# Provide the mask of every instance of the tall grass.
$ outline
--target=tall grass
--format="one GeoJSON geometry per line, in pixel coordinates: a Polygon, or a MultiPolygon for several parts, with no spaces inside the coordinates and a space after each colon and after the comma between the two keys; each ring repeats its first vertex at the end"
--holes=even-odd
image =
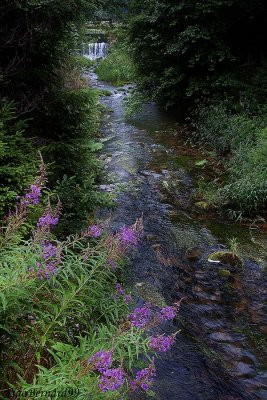
{"type": "Polygon", "coordinates": [[[102,80],[117,86],[132,82],[134,77],[134,70],[133,63],[129,54],[127,47],[124,43],[115,43],[111,48],[110,52],[106,58],[100,61],[100,64],[96,67],[96,72],[100,80],[102,80]]]}
{"type": "Polygon", "coordinates": [[[217,188],[217,205],[227,208],[230,215],[236,218],[240,218],[245,215],[253,215],[265,209],[267,202],[267,118],[264,112],[260,115],[253,116],[244,112],[235,113],[228,111],[224,103],[220,103],[204,107],[200,107],[197,112],[195,126],[199,141],[216,149],[217,154],[224,162],[227,171],[225,182],[223,186],[217,188]]]}

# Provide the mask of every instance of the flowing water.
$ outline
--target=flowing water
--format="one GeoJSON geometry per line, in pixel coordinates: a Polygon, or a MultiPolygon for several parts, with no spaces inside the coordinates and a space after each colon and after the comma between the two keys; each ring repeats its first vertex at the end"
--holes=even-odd
{"type": "Polygon", "coordinates": [[[91,60],[95,60],[106,57],[108,52],[108,48],[109,46],[107,43],[103,42],[98,42],[94,43],[90,43],[86,45],[83,46],[83,48],[82,55],[91,60]]]}
{"type": "Polygon", "coordinates": [[[108,116],[102,126],[104,148],[102,154],[106,163],[107,181],[101,186],[102,190],[113,192],[116,197],[116,206],[113,211],[101,210],[100,217],[110,216],[113,229],[132,224],[144,213],[144,238],[132,256],[128,284],[133,288],[138,306],[147,301],[158,306],[173,303],[183,298],[179,316],[173,323],[167,323],[159,328],[160,332],[172,333],[180,330],[172,350],[156,361],[157,371],[157,383],[153,389],[158,399],[167,400],[232,400],[267,399],[267,352],[266,345],[267,323],[266,313],[267,285],[266,252],[267,232],[255,225],[249,226],[230,223],[210,214],[197,206],[195,196],[197,181],[212,175],[212,167],[195,165],[203,158],[202,152],[186,144],[182,126],[171,116],[160,112],[154,105],[144,106],[144,111],[128,121],[123,117],[123,103],[127,95],[127,87],[117,89],[98,81],[94,73],[89,76],[95,87],[112,91],[112,95],[101,99],[106,106],[108,116]],[[243,260],[243,265],[231,265],[208,261],[211,252],[228,249],[230,238],[237,238],[239,252],[243,260]]]}

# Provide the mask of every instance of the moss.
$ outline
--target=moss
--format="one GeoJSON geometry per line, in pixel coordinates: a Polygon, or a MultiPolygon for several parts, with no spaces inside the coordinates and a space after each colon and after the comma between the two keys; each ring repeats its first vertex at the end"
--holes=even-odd
{"type": "Polygon", "coordinates": [[[243,266],[243,262],[240,257],[236,254],[232,252],[226,251],[220,251],[212,253],[208,256],[208,260],[210,261],[219,262],[227,265],[234,266],[242,267],[243,266]]]}
{"type": "Polygon", "coordinates": [[[218,271],[218,275],[222,277],[229,278],[231,276],[231,272],[230,271],[226,269],[220,268],[218,271]]]}
{"type": "Polygon", "coordinates": [[[201,201],[194,204],[199,208],[206,210],[209,209],[209,205],[208,203],[204,201],[201,201]]]}

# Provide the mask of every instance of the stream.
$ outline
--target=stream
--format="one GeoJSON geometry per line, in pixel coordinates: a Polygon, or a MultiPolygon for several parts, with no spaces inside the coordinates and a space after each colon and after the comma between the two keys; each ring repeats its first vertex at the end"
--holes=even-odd
{"type": "Polygon", "coordinates": [[[173,348],[156,360],[157,379],[153,389],[156,399],[169,400],[262,400],[267,399],[267,301],[267,231],[254,224],[248,226],[230,222],[208,212],[198,206],[195,195],[198,182],[212,175],[212,169],[209,164],[203,166],[199,161],[206,157],[200,150],[187,144],[183,127],[174,116],[160,111],[153,104],[145,106],[141,113],[126,120],[123,114],[123,104],[128,92],[128,86],[119,89],[99,81],[94,73],[90,73],[91,84],[96,88],[110,91],[112,95],[101,97],[101,103],[107,107],[107,118],[102,122],[103,146],[101,157],[105,162],[107,176],[100,189],[113,193],[115,197],[116,207],[110,210],[100,210],[98,218],[111,218],[112,228],[116,229],[124,225],[132,225],[143,213],[144,223],[144,237],[132,255],[128,283],[135,295],[137,306],[147,302],[160,307],[182,300],[179,315],[174,321],[158,328],[159,332],[170,334],[180,330],[173,348]],[[243,265],[237,267],[207,260],[212,252],[229,250],[231,238],[237,241],[243,265]]]}

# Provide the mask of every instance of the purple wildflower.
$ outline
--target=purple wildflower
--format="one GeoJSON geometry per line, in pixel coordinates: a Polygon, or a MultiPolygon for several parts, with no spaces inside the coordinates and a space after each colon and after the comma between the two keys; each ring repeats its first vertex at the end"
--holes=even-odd
{"type": "Polygon", "coordinates": [[[149,347],[154,350],[156,350],[160,352],[167,352],[173,344],[175,340],[175,337],[173,336],[160,336],[156,337],[151,337],[149,343],[149,347]]]}
{"type": "Polygon", "coordinates": [[[132,296],[129,294],[128,294],[124,296],[124,301],[127,305],[131,303],[132,299],[132,296]]]}
{"type": "Polygon", "coordinates": [[[162,321],[173,320],[171,319],[175,318],[177,312],[177,308],[173,306],[169,306],[162,309],[160,313],[160,318],[162,321]]]}
{"type": "Polygon", "coordinates": [[[144,307],[140,308],[136,308],[133,313],[128,316],[133,326],[137,327],[142,328],[148,323],[151,316],[150,304],[146,304],[144,307]]]}
{"type": "Polygon", "coordinates": [[[123,287],[120,283],[117,283],[115,286],[116,292],[116,296],[123,296],[125,293],[125,291],[123,287]]]}
{"type": "Polygon", "coordinates": [[[121,241],[123,245],[138,245],[139,235],[136,231],[134,231],[132,227],[124,227],[120,229],[119,234],[120,241],[121,241]]]}
{"type": "Polygon", "coordinates": [[[135,380],[132,381],[130,385],[132,391],[134,391],[138,389],[139,388],[143,389],[144,391],[148,391],[152,384],[153,384],[156,373],[154,364],[152,364],[147,368],[145,369],[138,372],[137,372],[135,380]]]}
{"type": "Polygon", "coordinates": [[[108,259],[107,262],[111,269],[116,270],[118,268],[118,264],[113,260],[112,259],[108,259]]]}
{"type": "Polygon", "coordinates": [[[30,192],[26,194],[25,199],[26,197],[26,204],[31,204],[29,203],[36,205],[39,203],[39,198],[41,194],[41,188],[37,185],[34,184],[30,186],[31,191],[30,192]]]}
{"type": "Polygon", "coordinates": [[[47,259],[53,257],[57,254],[58,250],[57,246],[55,246],[51,243],[47,242],[43,244],[43,259],[47,259]]]}
{"type": "Polygon", "coordinates": [[[93,368],[101,372],[103,372],[107,370],[112,364],[113,361],[112,360],[111,353],[107,351],[100,351],[98,352],[90,358],[90,363],[92,364],[93,368]]]}
{"type": "Polygon", "coordinates": [[[48,213],[43,216],[39,218],[39,220],[37,224],[38,227],[49,227],[50,225],[54,226],[58,224],[59,218],[57,216],[53,216],[52,214],[48,212],[48,213]]]}
{"type": "Polygon", "coordinates": [[[99,387],[102,392],[111,391],[115,391],[119,389],[124,383],[125,380],[124,375],[125,375],[122,369],[121,368],[117,368],[115,369],[111,369],[104,371],[100,379],[99,387]]]}
{"type": "Polygon", "coordinates": [[[100,237],[102,232],[101,233],[101,229],[96,225],[92,225],[90,228],[90,235],[95,238],[100,237]]]}
{"type": "Polygon", "coordinates": [[[40,186],[36,184],[32,184],[30,187],[30,192],[25,195],[25,197],[17,196],[16,198],[21,201],[21,205],[27,206],[31,204],[36,205],[39,203],[39,198],[41,195],[41,188],[40,186]]]}
{"type": "Polygon", "coordinates": [[[37,271],[38,277],[39,275],[40,279],[45,279],[43,278],[49,279],[54,275],[56,275],[57,271],[56,264],[54,263],[50,263],[42,267],[40,263],[36,263],[36,265],[39,269],[37,271]]]}

